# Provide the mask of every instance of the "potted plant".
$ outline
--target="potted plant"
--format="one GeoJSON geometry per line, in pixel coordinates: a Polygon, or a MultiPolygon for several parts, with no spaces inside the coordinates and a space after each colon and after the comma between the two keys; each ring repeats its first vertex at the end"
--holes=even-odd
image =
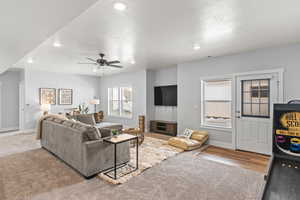
{"type": "Polygon", "coordinates": [[[118,130],[117,129],[113,129],[112,131],[111,129],[111,132],[113,136],[113,137],[117,137],[118,133],[118,130]]]}
{"type": "Polygon", "coordinates": [[[81,115],[82,114],[88,114],[89,110],[88,106],[87,105],[83,103],[84,104],[80,104],[78,108],[78,109],[81,115]]]}

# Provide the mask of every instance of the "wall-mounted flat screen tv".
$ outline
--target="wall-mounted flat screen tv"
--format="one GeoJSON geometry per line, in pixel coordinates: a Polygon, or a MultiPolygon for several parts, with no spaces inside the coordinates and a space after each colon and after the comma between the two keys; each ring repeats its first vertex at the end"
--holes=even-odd
{"type": "Polygon", "coordinates": [[[164,86],[154,87],[154,104],[157,106],[177,106],[177,85],[171,85],[169,86],[164,86]]]}

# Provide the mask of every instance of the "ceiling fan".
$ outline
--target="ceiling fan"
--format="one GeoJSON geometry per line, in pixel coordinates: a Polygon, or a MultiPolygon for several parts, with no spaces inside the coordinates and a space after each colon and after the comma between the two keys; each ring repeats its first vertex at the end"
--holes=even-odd
{"type": "Polygon", "coordinates": [[[98,65],[100,67],[104,67],[104,66],[116,68],[123,68],[123,66],[117,65],[115,65],[120,63],[121,62],[117,60],[113,61],[108,61],[105,59],[104,58],[105,54],[101,53],[99,54],[100,58],[98,59],[94,59],[87,57],[86,59],[92,62],[88,62],[84,63],[85,62],[80,62],[77,64],[83,64],[98,65]]]}

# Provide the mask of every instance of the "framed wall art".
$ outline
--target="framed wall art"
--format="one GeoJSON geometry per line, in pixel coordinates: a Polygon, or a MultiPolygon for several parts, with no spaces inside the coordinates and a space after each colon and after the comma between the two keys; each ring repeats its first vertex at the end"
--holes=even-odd
{"type": "Polygon", "coordinates": [[[54,105],[56,104],[56,89],[54,88],[40,88],[39,91],[39,97],[40,103],[41,105],[45,104],[49,104],[54,105]]]}
{"type": "Polygon", "coordinates": [[[71,89],[59,89],[58,92],[58,104],[61,105],[72,105],[73,103],[73,90],[71,89]]]}

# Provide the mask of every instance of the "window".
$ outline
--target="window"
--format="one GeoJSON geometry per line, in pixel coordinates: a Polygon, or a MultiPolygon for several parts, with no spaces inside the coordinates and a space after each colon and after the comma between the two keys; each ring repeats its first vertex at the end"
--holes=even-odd
{"type": "Polygon", "coordinates": [[[242,116],[247,117],[260,117],[269,118],[270,116],[270,99],[269,101],[270,88],[269,90],[270,80],[268,79],[263,79],[259,80],[246,80],[242,81],[242,116]]]}
{"type": "Polygon", "coordinates": [[[114,116],[120,116],[120,100],[119,102],[120,97],[119,92],[119,88],[109,88],[108,90],[109,106],[109,115],[114,116]]]}
{"type": "Polygon", "coordinates": [[[121,93],[121,116],[127,117],[130,118],[132,117],[132,88],[126,87],[122,87],[121,89],[120,87],[121,93]]]}
{"type": "Polygon", "coordinates": [[[232,125],[231,120],[232,97],[231,90],[232,85],[231,80],[209,80],[205,81],[202,81],[202,108],[201,126],[207,126],[223,128],[231,128],[232,125]]]}
{"type": "Polygon", "coordinates": [[[120,88],[116,87],[114,88],[108,88],[108,103],[109,101],[108,108],[108,115],[110,116],[114,116],[130,118],[132,117],[132,105],[133,107],[132,98],[132,88],[130,87],[122,87],[120,88]]]}

